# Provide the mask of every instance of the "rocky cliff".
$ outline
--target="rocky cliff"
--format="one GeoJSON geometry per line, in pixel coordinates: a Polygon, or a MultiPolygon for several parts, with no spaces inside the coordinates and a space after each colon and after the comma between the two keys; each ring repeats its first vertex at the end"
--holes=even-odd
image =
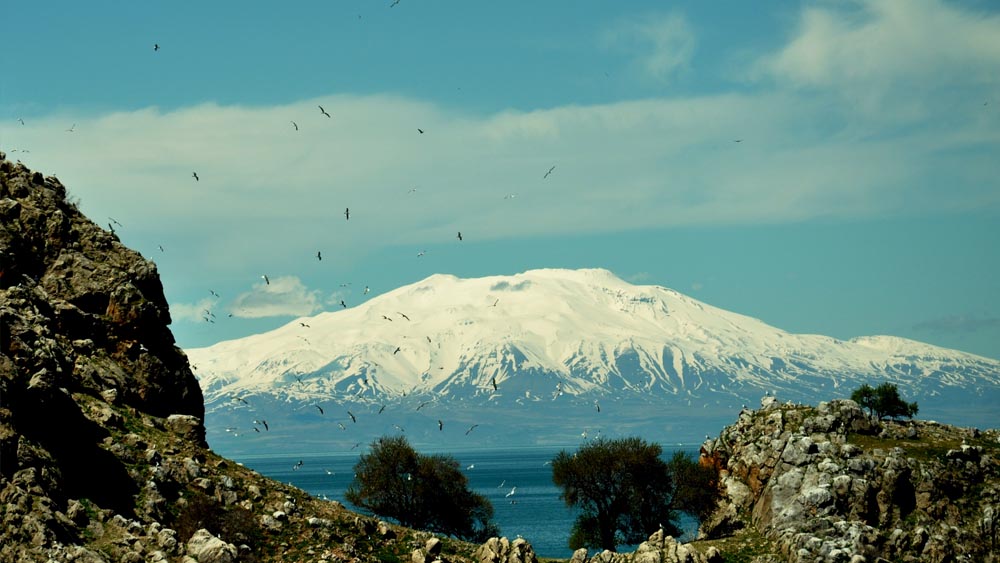
{"type": "Polygon", "coordinates": [[[760,411],[743,410],[737,423],[724,429],[717,438],[706,441],[702,449],[702,462],[715,464],[722,472],[726,501],[701,531],[706,538],[745,533],[763,537],[776,558],[767,559],[794,562],[992,562],[1000,559],[1000,433],[920,421],[898,422],[872,420],[852,401],[836,400],[813,407],[778,403],[773,397],[764,397],[760,411]]]}
{"type": "Polygon", "coordinates": [[[437,538],[352,513],[334,502],[319,501],[294,488],[270,480],[212,453],[205,444],[202,393],[183,353],[176,346],[168,327],[170,317],[155,264],[123,246],[109,225],[108,231],[88,220],[69,200],[61,182],[8,161],[0,152],[0,562],[51,561],[111,562],[344,561],[464,561],[534,563],[530,545],[498,539],[483,547],[437,538]]]}

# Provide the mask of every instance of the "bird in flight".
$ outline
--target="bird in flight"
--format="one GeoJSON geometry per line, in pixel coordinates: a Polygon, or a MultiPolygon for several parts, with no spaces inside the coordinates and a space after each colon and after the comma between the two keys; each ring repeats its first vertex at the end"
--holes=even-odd
{"type": "Polygon", "coordinates": [[[368,286],[366,285],[364,290],[363,293],[364,294],[368,294],[370,290],[368,286]]]}
{"type": "Polygon", "coordinates": [[[18,121],[22,126],[25,125],[23,118],[18,118],[18,121]]]}
{"type": "Polygon", "coordinates": [[[457,237],[459,241],[462,241],[463,239],[462,234],[460,231],[457,233],[457,237]]]}
{"type": "Polygon", "coordinates": [[[732,142],[739,143],[743,142],[743,139],[737,139],[732,142]]]}
{"type": "Polygon", "coordinates": [[[347,308],[347,306],[344,300],[341,300],[340,303],[343,308],[347,308]]]}
{"type": "Polygon", "coordinates": [[[380,409],[379,408],[378,414],[380,414],[385,410],[386,406],[386,405],[383,404],[380,409]]]}
{"type": "Polygon", "coordinates": [[[554,170],[556,166],[554,165],[544,174],[543,179],[547,178],[554,170]]]}
{"type": "Polygon", "coordinates": [[[388,321],[392,322],[394,320],[389,317],[385,315],[382,315],[382,318],[388,321]]]}
{"type": "Polygon", "coordinates": [[[517,487],[515,485],[505,496],[505,497],[509,497],[515,494],[516,492],[517,487]]]}
{"type": "Polygon", "coordinates": [[[113,223],[121,227],[123,227],[123,225],[118,221],[111,217],[109,217],[109,220],[113,223]]]}
{"type": "Polygon", "coordinates": [[[311,328],[310,325],[307,324],[302,322],[299,322],[300,325],[305,328],[311,328]]]}
{"type": "Polygon", "coordinates": [[[498,386],[495,377],[492,377],[491,380],[491,384],[495,392],[496,391],[498,390],[498,386]]]}
{"type": "Polygon", "coordinates": [[[425,255],[426,251],[424,250],[422,250],[417,253],[417,257],[421,257],[421,256],[425,255]]]}
{"type": "Polygon", "coordinates": [[[423,134],[425,132],[421,129],[419,128],[417,129],[419,134],[423,134]]]}
{"type": "Polygon", "coordinates": [[[263,275],[261,276],[265,281],[267,286],[268,285],[270,284],[269,279],[267,275],[263,275]]]}
{"type": "Polygon", "coordinates": [[[318,107],[322,114],[329,118],[332,116],[322,107],[324,106],[319,105],[318,107]]]}
{"type": "Polygon", "coordinates": [[[164,252],[165,251],[163,246],[162,245],[158,245],[159,250],[162,252],[164,252]]]}
{"type": "Polygon", "coordinates": [[[291,123],[294,127],[295,131],[298,131],[299,129],[299,127],[295,121],[291,121],[291,123]]]}
{"type": "Polygon", "coordinates": [[[215,290],[211,289],[209,290],[210,294],[217,298],[221,297],[220,296],[215,290]]]}
{"type": "Polygon", "coordinates": [[[349,411],[347,411],[347,413],[351,419],[353,423],[356,423],[356,418],[354,414],[349,411]]]}
{"type": "Polygon", "coordinates": [[[321,251],[318,251],[316,256],[319,261],[322,261],[322,258],[321,251]]]}
{"type": "Polygon", "coordinates": [[[397,424],[393,424],[394,428],[395,428],[401,432],[405,432],[404,428],[397,424]]]}
{"type": "Polygon", "coordinates": [[[395,0],[390,4],[390,8],[395,6],[395,5],[399,4],[400,0],[395,0]]]}
{"type": "Polygon", "coordinates": [[[473,424],[465,433],[465,435],[467,435],[472,432],[472,430],[479,426],[478,424],[473,424]]]}
{"type": "Polygon", "coordinates": [[[197,173],[198,172],[192,172],[192,176],[196,181],[200,181],[200,179],[197,173]]]}
{"type": "Polygon", "coordinates": [[[159,50],[160,48],[160,46],[156,43],[154,43],[154,52],[159,50]]]}
{"type": "Polygon", "coordinates": [[[321,406],[317,405],[313,405],[319,410],[320,414],[325,414],[324,411],[321,406]]]}
{"type": "Polygon", "coordinates": [[[397,347],[394,351],[393,353],[394,355],[402,350],[401,349],[400,347],[397,347]]]}
{"type": "Polygon", "coordinates": [[[418,411],[423,407],[430,403],[429,402],[425,402],[427,401],[420,403],[416,409],[418,411]]]}
{"type": "Polygon", "coordinates": [[[599,404],[596,400],[595,403],[595,405],[597,412],[601,412],[601,409],[599,404]]]}
{"type": "Polygon", "coordinates": [[[75,122],[70,128],[65,131],[69,132],[74,132],[75,128],[75,122]]]}
{"type": "Polygon", "coordinates": [[[398,314],[408,321],[410,321],[410,318],[405,314],[401,312],[398,312],[398,314]]]}
{"type": "Polygon", "coordinates": [[[345,220],[349,220],[350,216],[349,208],[345,208],[345,220]]]}

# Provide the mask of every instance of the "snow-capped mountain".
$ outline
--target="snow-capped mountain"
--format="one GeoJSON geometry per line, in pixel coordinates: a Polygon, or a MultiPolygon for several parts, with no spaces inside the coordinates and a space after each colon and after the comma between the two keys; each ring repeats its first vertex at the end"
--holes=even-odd
{"type": "Polygon", "coordinates": [[[845,396],[862,383],[888,381],[898,384],[905,397],[919,401],[922,414],[944,415],[955,410],[960,423],[990,425],[1000,393],[1000,361],[895,337],[871,336],[844,341],[824,336],[791,334],[749,317],[716,308],[664,287],[631,285],[605,270],[588,270],[535,270],[516,275],[466,279],[440,274],[376,297],[358,307],[297,319],[271,332],[186,351],[204,390],[210,432],[229,426],[229,435],[250,431],[252,420],[286,418],[297,427],[343,429],[329,439],[342,444],[357,438],[359,417],[379,422],[366,431],[406,431],[403,423],[420,425],[422,439],[443,439],[445,418],[456,421],[461,431],[477,423],[476,435],[500,442],[561,442],[584,433],[654,431],[689,440],[716,429],[712,420],[727,420],[744,404],[755,406],[762,395],[773,394],[784,400],[811,402],[845,396]]]}

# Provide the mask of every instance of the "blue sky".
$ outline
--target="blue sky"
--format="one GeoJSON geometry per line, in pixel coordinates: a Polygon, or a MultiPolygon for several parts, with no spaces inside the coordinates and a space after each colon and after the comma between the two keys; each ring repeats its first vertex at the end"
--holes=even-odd
{"type": "Polygon", "coordinates": [[[264,2],[17,3],[6,6],[0,49],[8,55],[0,93],[0,149],[38,170],[59,176],[92,219],[103,224],[114,218],[122,241],[158,262],[180,345],[191,348],[266,330],[299,316],[352,304],[435,273],[474,276],[508,274],[540,267],[604,267],[635,283],[663,285],[787,330],[841,337],[889,333],[1000,359],[1000,6],[986,1],[903,0],[826,2],[398,2],[302,2],[286,7],[264,2]],[[214,311],[216,323],[204,322],[202,309],[214,311]]]}

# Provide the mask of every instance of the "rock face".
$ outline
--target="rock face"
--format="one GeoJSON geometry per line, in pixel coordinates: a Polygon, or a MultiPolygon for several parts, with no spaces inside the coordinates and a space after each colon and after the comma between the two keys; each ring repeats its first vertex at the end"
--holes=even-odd
{"type": "MultiPolygon", "coordinates": [[[[168,328],[170,317],[155,265],[122,245],[113,231],[100,228],[77,211],[59,181],[10,162],[0,152],[0,562],[77,561],[88,563],[124,562],[337,561],[370,562],[405,559],[415,549],[426,548],[431,560],[467,563],[476,547],[449,539],[431,542],[430,533],[405,529],[352,513],[338,503],[315,500],[300,490],[269,480],[212,452],[205,444],[203,393],[168,328]]],[[[530,546],[517,547],[518,563],[535,563],[530,546]]]]}
{"type": "Polygon", "coordinates": [[[774,542],[787,562],[886,561],[904,562],[997,561],[1000,550],[1000,458],[1000,432],[957,428],[929,422],[881,422],[870,419],[853,401],[834,401],[813,407],[779,404],[771,399],[757,411],[743,410],[737,423],[724,429],[718,438],[704,442],[701,461],[721,468],[727,500],[702,528],[703,537],[719,537],[744,527],[754,527],[774,542]]]}

